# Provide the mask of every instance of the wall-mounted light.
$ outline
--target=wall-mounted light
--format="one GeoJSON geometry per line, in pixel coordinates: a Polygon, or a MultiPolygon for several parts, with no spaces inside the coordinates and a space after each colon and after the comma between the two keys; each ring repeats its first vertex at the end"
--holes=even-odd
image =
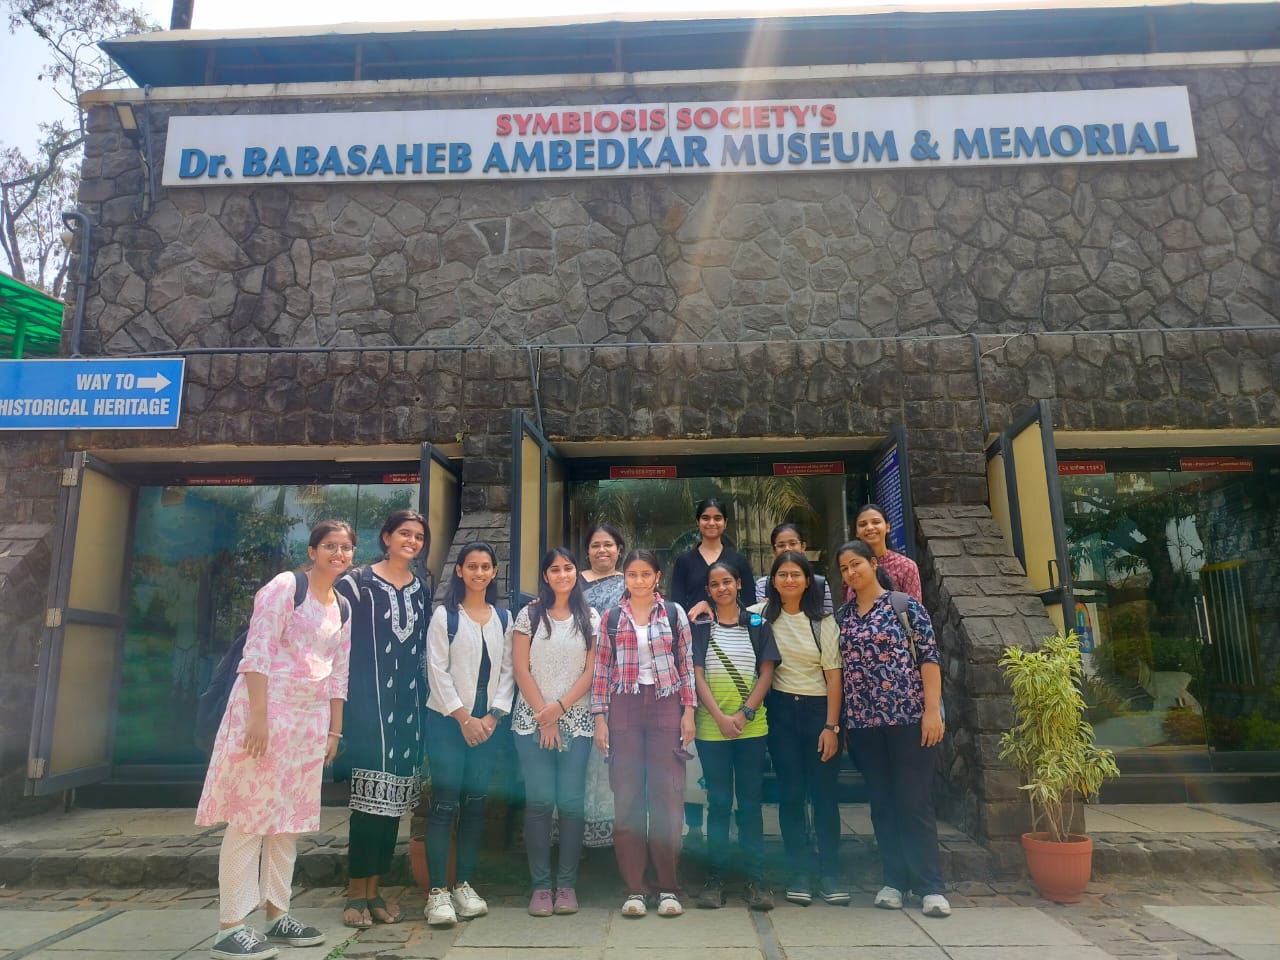
{"type": "Polygon", "coordinates": [[[141,200],[139,214],[144,217],[149,211],[156,192],[155,173],[150,125],[145,104],[138,107],[131,101],[115,102],[114,107],[124,135],[129,141],[137,146],[144,162],[145,179],[141,200]]]}
{"type": "Polygon", "coordinates": [[[139,126],[132,102],[117,102],[115,106],[118,118],[124,133],[132,139],[138,136],[139,126]]]}

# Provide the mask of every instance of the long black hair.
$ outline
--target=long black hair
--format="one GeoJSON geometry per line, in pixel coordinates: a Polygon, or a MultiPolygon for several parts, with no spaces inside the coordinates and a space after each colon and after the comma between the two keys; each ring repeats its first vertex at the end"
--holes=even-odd
{"type": "Polygon", "coordinates": [[[466,586],[457,571],[471,553],[482,552],[488,555],[495,568],[495,576],[487,586],[485,598],[486,602],[496,606],[499,599],[496,574],[497,564],[496,554],[493,547],[485,541],[473,541],[467,543],[460,549],[444,595],[443,603],[449,611],[456,612],[466,594],[466,586]]]}
{"type": "Polygon", "coordinates": [[[887,590],[895,590],[896,586],[892,577],[879,563],[878,559],[869,544],[859,539],[855,539],[846,543],[839,547],[835,554],[837,565],[837,579],[843,581],[839,569],[839,557],[846,552],[852,552],[871,563],[875,567],[877,580],[882,587],[887,590]]]}
{"type": "MultiPolygon", "coordinates": [[[[555,593],[545,578],[546,571],[558,559],[566,559],[579,570],[577,559],[571,551],[563,546],[547,550],[540,563],[538,596],[530,605],[530,640],[536,633],[540,624],[545,622],[549,635],[551,628],[549,610],[556,600],[555,593]]],[[[588,650],[592,646],[591,611],[580,585],[580,580],[576,578],[568,597],[568,604],[576,626],[588,650]]]]}
{"type": "MultiPolygon", "coordinates": [[[[348,556],[354,558],[354,549],[357,542],[356,533],[352,525],[345,521],[334,519],[328,519],[317,522],[310,532],[308,540],[309,549],[318,549],[322,541],[331,533],[346,533],[352,546],[352,551],[348,556]]],[[[314,566],[314,562],[309,557],[300,568],[304,571],[310,571],[314,566]]]]}
{"type": "Polygon", "coordinates": [[[775,526],[771,532],[769,540],[771,547],[775,544],[780,534],[788,530],[794,532],[798,540],[803,544],[807,543],[807,540],[799,526],[793,522],[785,521],[775,526]]]}
{"type": "Polygon", "coordinates": [[[724,499],[719,496],[709,496],[697,502],[695,505],[694,520],[699,520],[708,509],[713,507],[719,510],[727,522],[730,518],[728,508],[724,499]]]}
{"type": "Polygon", "coordinates": [[[774,581],[777,572],[784,563],[791,563],[799,566],[806,578],[806,588],[800,603],[801,610],[811,621],[818,622],[825,617],[823,595],[817,584],[812,566],[807,557],[798,551],[787,551],[776,556],[766,583],[766,604],[762,615],[771,623],[776,622],[783,610],[782,602],[774,581]]]}

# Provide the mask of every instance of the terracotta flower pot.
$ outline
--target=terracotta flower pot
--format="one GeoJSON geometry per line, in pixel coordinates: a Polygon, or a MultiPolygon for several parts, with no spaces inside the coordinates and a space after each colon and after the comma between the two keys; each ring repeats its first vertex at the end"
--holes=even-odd
{"type": "Polygon", "coordinates": [[[1057,903],[1076,903],[1080,901],[1091,876],[1093,841],[1087,836],[1071,834],[1066,841],[1054,842],[1044,833],[1024,833],[1021,838],[1031,878],[1044,898],[1057,903]]]}

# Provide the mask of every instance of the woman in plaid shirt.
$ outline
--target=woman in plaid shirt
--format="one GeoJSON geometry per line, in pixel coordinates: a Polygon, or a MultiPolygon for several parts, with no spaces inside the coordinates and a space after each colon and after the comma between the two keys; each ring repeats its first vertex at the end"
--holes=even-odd
{"type": "Polygon", "coordinates": [[[688,744],[694,739],[696,699],[688,618],[680,605],[664,601],[656,589],[661,570],[656,555],[646,550],[630,550],[622,565],[627,589],[619,605],[604,612],[597,646],[591,699],[596,745],[610,762],[610,783],[615,797],[614,848],[627,893],[622,915],[633,919],[647,914],[646,898],[652,892],[644,880],[646,863],[651,858],[656,872],[659,916],[671,917],[682,914],[676,873],[683,823],[683,793],[688,744]]]}

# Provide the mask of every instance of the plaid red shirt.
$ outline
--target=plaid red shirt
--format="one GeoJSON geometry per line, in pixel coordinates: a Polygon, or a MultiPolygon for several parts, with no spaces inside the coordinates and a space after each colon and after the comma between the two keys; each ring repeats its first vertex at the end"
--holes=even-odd
{"type": "MultiPolygon", "coordinates": [[[[591,694],[591,711],[594,715],[607,713],[612,693],[639,693],[637,635],[632,609],[628,598],[624,596],[617,607],[606,610],[601,619],[600,631],[595,650],[595,663],[591,694]],[[608,625],[616,619],[618,628],[613,636],[609,634],[608,625]]],[[[663,698],[677,692],[682,706],[696,706],[696,694],[692,663],[691,633],[685,611],[677,604],[671,604],[677,616],[679,636],[673,653],[671,630],[665,601],[655,592],[649,623],[649,635],[654,661],[656,695],[663,698]]]]}

